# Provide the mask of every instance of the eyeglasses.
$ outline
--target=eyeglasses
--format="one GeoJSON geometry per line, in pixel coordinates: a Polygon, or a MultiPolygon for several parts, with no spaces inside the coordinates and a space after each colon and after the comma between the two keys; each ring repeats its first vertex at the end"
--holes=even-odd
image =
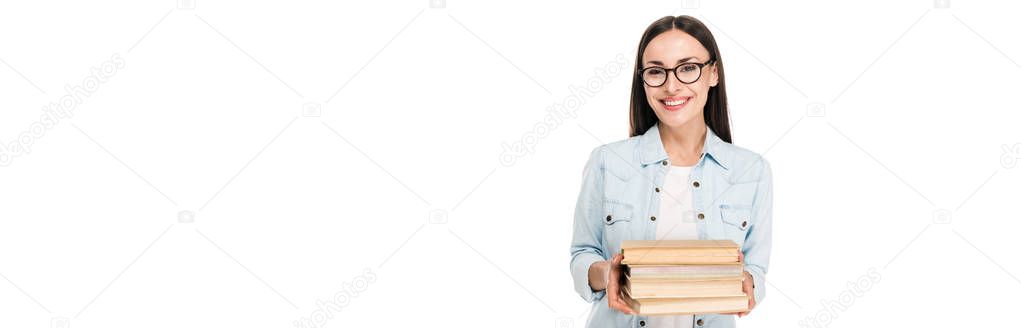
{"type": "MultiPolygon", "coordinates": [[[[711,59],[704,63],[682,63],[672,69],[675,78],[682,83],[689,84],[696,82],[700,78],[702,68],[714,61],[711,59]]],[[[667,80],[669,71],[665,67],[646,67],[638,72],[646,84],[651,87],[659,87],[665,84],[667,80]]]]}

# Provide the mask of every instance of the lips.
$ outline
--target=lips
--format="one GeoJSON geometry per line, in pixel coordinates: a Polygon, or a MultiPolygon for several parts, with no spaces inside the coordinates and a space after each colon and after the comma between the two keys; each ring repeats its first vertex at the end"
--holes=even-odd
{"type": "Polygon", "coordinates": [[[671,97],[658,100],[663,104],[664,108],[669,111],[676,111],[681,109],[686,106],[692,97],[671,97]]]}

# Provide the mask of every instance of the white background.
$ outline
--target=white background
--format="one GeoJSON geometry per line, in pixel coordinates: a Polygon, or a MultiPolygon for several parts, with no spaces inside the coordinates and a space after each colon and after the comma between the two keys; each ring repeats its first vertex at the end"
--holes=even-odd
{"type": "Polygon", "coordinates": [[[627,108],[634,49],[646,25],[667,14],[691,14],[705,21],[716,35],[725,62],[735,144],[766,154],[775,177],[774,244],[765,301],[738,324],[745,327],[991,325],[1012,319],[1021,285],[1021,258],[1016,255],[1021,150],[1018,124],[1021,47],[1014,3],[953,0],[946,9],[931,1],[813,2],[581,1],[449,2],[435,9],[425,0],[394,2],[219,2],[199,0],[178,9],[178,2],[92,1],[37,2],[0,5],[0,140],[6,147],[39,122],[44,107],[59,100],[115,54],[125,63],[65,118],[30,139],[30,153],[15,155],[0,171],[0,327],[292,327],[354,282],[365,288],[326,319],[325,327],[406,325],[583,327],[590,307],[574,293],[568,269],[572,219],[583,166],[592,147],[627,137],[627,108]],[[569,119],[541,127],[549,107],[569,99],[571,86],[582,87],[623,54],[622,73],[601,83],[569,119]],[[828,306],[871,269],[882,277],[845,306],[828,306]],[[509,165],[500,164],[502,145],[526,140],[535,148],[509,165]]]}

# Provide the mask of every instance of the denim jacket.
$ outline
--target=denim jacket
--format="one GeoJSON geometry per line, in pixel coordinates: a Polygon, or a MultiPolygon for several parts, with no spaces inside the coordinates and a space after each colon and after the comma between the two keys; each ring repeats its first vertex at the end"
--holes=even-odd
{"type": "MultiPolygon", "coordinates": [[[[608,307],[605,297],[605,290],[596,292],[589,287],[588,272],[592,263],[609,259],[619,252],[623,240],[655,240],[656,222],[651,218],[659,212],[661,188],[670,164],[660,137],[658,126],[654,126],[642,135],[600,146],[593,150],[583,171],[583,182],[574,217],[570,267],[575,290],[584,300],[594,304],[586,327],[644,327],[647,316],[624,314],[608,307]]],[[[700,239],[730,239],[739,244],[744,255],[745,269],[753,276],[755,301],[758,305],[763,300],[771,245],[772,205],[772,178],[770,166],[763,156],[723,141],[708,128],[701,157],[690,173],[688,186],[693,189],[693,208],[696,214],[697,232],[700,239]]],[[[694,315],[695,327],[735,327],[735,315],[694,315]]]]}

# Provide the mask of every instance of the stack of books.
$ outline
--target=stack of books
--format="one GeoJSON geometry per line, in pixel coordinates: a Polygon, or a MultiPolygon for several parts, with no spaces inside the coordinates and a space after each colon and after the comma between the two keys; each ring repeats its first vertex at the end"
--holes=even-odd
{"type": "Polygon", "coordinates": [[[670,315],[743,312],[747,310],[748,297],[743,291],[744,269],[739,256],[740,250],[737,244],[729,240],[629,240],[622,243],[623,262],[626,266],[624,291],[632,300],[631,308],[642,315],[670,315]]]}

